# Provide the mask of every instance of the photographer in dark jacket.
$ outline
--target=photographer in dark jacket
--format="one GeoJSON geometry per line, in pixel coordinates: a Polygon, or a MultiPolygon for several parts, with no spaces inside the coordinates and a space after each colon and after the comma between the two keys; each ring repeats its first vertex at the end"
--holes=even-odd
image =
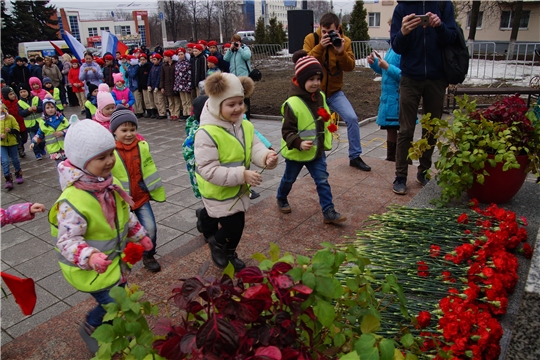
{"type": "MultiPolygon", "coordinates": [[[[407,155],[413,139],[419,103],[422,98],[423,114],[431,113],[432,117],[441,118],[443,110],[443,102],[447,85],[442,59],[442,48],[447,44],[452,44],[457,38],[457,28],[454,16],[454,8],[451,1],[444,1],[442,12],[439,5],[440,1],[400,1],[394,10],[391,27],[391,34],[392,48],[396,53],[401,55],[401,67],[402,75],[400,85],[399,122],[400,128],[397,140],[396,163],[396,177],[392,187],[395,194],[404,195],[407,191],[407,178],[408,172],[407,155]],[[427,16],[427,25],[421,25],[422,20],[419,15],[427,16]]],[[[426,176],[432,162],[433,147],[436,140],[429,136],[428,141],[432,148],[421,155],[416,179],[423,187],[429,180],[426,176]]],[[[421,136],[426,137],[426,132],[423,128],[421,136]]]]}

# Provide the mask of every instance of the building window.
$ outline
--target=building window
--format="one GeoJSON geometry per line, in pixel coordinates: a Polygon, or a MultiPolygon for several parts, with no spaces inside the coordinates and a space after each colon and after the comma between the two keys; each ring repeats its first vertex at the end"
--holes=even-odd
{"type": "Polygon", "coordinates": [[[146,37],[145,26],[143,25],[138,25],[138,29],[141,39],[141,43],[142,45],[146,45],[146,37]]]}
{"type": "Polygon", "coordinates": [[[97,27],[92,27],[94,28],[88,28],[88,32],[90,37],[94,36],[98,36],[98,34],[97,27]]]}
{"type": "Polygon", "coordinates": [[[124,36],[129,35],[131,35],[131,31],[130,26],[115,26],[115,34],[118,35],[124,36]]]}
{"type": "Polygon", "coordinates": [[[79,27],[77,16],[69,16],[68,18],[72,36],[76,38],[79,41],[81,41],[79,27]]]}
{"type": "Polygon", "coordinates": [[[108,26],[106,27],[100,27],[100,31],[108,31],[109,32],[110,31],[108,26]]]}
{"type": "MultiPolygon", "coordinates": [[[[502,11],[501,17],[500,28],[501,29],[511,29],[512,27],[513,18],[514,12],[512,11],[502,11]]],[[[522,10],[519,28],[522,29],[527,29],[528,27],[530,15],[530,10],[522,10]]]]}
{"type": "Polygon", "coordinates": [[[371,27],[380,27],[380,13],[378,12],[374,13],[368,13],[368,26],[371,27]]]}
{"type": "MultiPolygon", "coordinates": [[[[479,29],[483,28],[482,27],[483,17],[483,11],[479,11],[478,16],[476,28],[479,29]]],[[[467,22],[467,26],[468,30],[470,28],[471,16],[471,12],[468,13],[467,22]]]]}

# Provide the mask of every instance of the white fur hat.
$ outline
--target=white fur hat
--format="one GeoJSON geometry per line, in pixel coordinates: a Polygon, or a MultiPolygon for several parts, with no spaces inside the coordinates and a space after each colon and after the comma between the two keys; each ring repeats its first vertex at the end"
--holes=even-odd
{"type": "Polygon", "coordinates": [[[207,104],[210,113],[215,117],[219,119],[220,118],[220,105],[225,100],[234,97],[250,97],[254,89],[254,83],[252,79],[246,76],[237,77],[235,74],[216,72],[205,79],[205,92],[209,97],[207,104]]]}
{"type": "Polygon", "coordinates": [[[113,135],[103,126],[92,120],[83,120],[71,125],[68,130],[64,141],[65,154],[69,161],[75,166],[84,170],[87,164],[90,160],[106,151],[114,149],[116,146],[113,135]]]}

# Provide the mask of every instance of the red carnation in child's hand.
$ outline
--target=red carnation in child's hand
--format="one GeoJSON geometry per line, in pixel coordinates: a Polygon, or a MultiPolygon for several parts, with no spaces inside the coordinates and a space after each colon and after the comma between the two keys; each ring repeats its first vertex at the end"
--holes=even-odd
{"type": "Polygon", "coordinates": [[[418,325],[419,328],[425,328],[429,326],[431,321],[431,315],[429,312],[425,311],[421,311],[417,317],[418,325]]]}
{"type": "Polygon", "coordinates": [[[334,123],[332,123],[327,127],[329,132],[331,133],[335,133],[333,132],[337,131],[338,128],[337,127],[334,123]]]}
{"type": "Polygon", "coordinates": [[[122,259],[123,261],[132,265],[133,265],[142,259],[144,251],[144,247],[142,245],[131,242],[128,242],[127,246],[126,247],[123,252],[124,256],[122,259]]]}
{"type": "Polygon", "coordinates": [[[330,113],[328,113],[324,107],[320,107],[317,112],[320,118],[321,117],[326,123],[330,118],[330,113]]]}

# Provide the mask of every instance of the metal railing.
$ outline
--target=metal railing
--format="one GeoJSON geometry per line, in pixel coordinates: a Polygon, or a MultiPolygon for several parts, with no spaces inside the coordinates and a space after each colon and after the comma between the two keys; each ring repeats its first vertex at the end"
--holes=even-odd
{"type": "Polygon", "coordinates": [[[496,49],[496,44],[493,42],[476,42],[468,44],[470,57],[469,65],[469,69],[467,78],[472,79],[490,79],[493,83],[494,76],[496,49]]]}
{"type": "Polygon", "coordinates": [[[537,65],[535,68],[535,62],[540,61],[540,57],[538,53],[540,50],[540,43],[515,43],[512,49],[508,48],[504,74],[504,79],[511,79],[515,81],[519,78],[519,80],[524,80],[526,77],[540,74],[540,69],[537,65]]]}

